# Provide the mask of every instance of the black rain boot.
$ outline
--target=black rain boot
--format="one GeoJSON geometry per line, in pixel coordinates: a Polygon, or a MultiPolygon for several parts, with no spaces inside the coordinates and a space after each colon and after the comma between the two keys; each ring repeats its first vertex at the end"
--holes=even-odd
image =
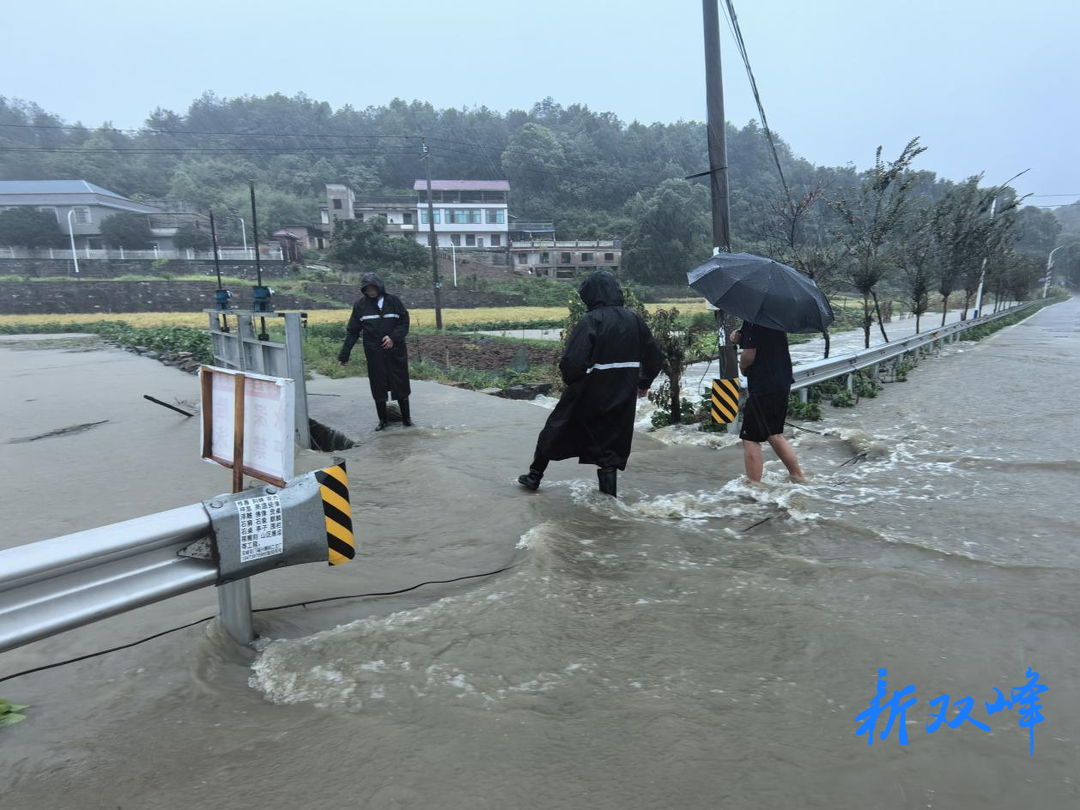
{"type": "Polygon", "coordinates": [[[523,486],[534,491],[538,490],[543,474],[534,469],[530,469],[528,474],[519,476],[518,482],[523,486]]]}
{"type": "Polygon", "coordinates": [[[379,421],[374,431],[380,431],[384,429],[388,426],[387,406],[385,401],[376,401],[375,403],[379,421]]]}
{"type": "Polygon", "coordinates": [[[598,477],[599,489],[601,493],[616,497],[617,468],[612,467],[607,468],[600,468],[597,473],[598,477]]]}
{"type": "Polygon", "coordinates": [[[402,426],[413,426],[410,416],[410,411],[409,400],[408,397],[397,400],[402,420],[402,426]]]}

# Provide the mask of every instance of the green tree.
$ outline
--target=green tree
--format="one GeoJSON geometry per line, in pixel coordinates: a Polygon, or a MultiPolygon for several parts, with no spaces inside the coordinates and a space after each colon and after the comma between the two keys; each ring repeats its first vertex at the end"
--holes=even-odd
{"type": "Polygon", "coordinates": [[[907,172],[913,160],[925,150],[917,136],[907,143],[895,161],[887,162],[882,159],[882,147],[878,147],[873,168],[867,172],[858,190],[831,203],[845,228],[841,236],[850,258],[849,282],[863,296],[864,318],[863,323],[865,347],[869,348],[872,319],[869,302],[872,297],[883,339],[889,341],[882,321],[876,288],[884,276],[887,268],[883,248],[890,234],[901,225],[907,213],[911,186],[916,178],[907,172]]]}
{"type": "Polygon", "coordinates": [[[1019,250],[1046,256],[1058,243],[1058,238],[1062,230],[1062,225],[1056,216],[1050,211],[1031,206],[1027,206],[1017,211],[1017,218],[1018,240],[1015,247],[1019,250]]]}
{"type": "Polygon", "coordinates": [[[385,222],[380,216],[369,220],[337,220],[331,239],[330,255],[333,259],[347,264],[358,265],[364,268],[404,271],[417,271],[426,267],[430,261],[430,252],[411,237],[388,236],[385,232],[385,222]]]}
{"type": "Polygon", "coordinates": [[[631,277],[643,283],[658,284],[686,284],[686,273],[711,255],[712,244],[709,194],[703,186],[680,179],[671,179],[663,182],[655,192],[648,196],[638,194],[626,208],[631,227],[624,242],[624,266],[631,277]]]}
{"type": "Polygon", "coordinates": [[[153,240],[153,235],[150,229],[147,215],[131,212],[119,212],[104,219],[100,226],[101,234],[107,246],[111,248],[118,248],[122,247],[131,250],[145,250],[151,247],[153,240]]]}
{"type": "Polygon", "coordinates": [[[946,321],[949,298],[958,288],[965,293],[965,312],[976,289],[985,265],[989,265],[991,276],[995,271],[995,258],[1007,249],[1015,235],[1014,231],[1016,199],[999,187],[979,188],[982,175],[975,175],[956,185],[934,205],[930,215],[930,225],[936,247],[938,270],[938,291],[942,298],[942,326],[946,321]],[[996,217],[990,217],[998,196],[1003,198],[996,217]]]}
{"type": "Polygon", "coordinates": [[[177,250],[188,250],[207,251],[212,249],[212,237],[208,231],[200,228],[194,223],[185,223],[178,228],[174,240],[177,250]]]}
{"type": "Polygon", "coordinates": [[[60,229],[55,215],[28,207],[14,207],[0,212],[0,244],[11,246],[20,246],[32,249],[54,247],[61,247],[64,243],[64,235],[60,229]]]}
{"type": "Polygon", "coordinates": [[[679,321],[679,312],[677,308],[658,308],[645,316],[654,339],[664,355],[663,372],[668,379],[668,385],[660,391],[661,395],[669,393],[670,424],[681,424],[682,409],[681,404],[681,379],[687,365],[707,358],[702,355],[700,338],[704,332],[700,326],[692,322],[688,325],[679,321]]]}
{"type": "Polygon", "coordinates": [[[566,168],[566,158],[562,146],[557,136],[548,127],[535,123],[527,123],[511,139],[501,158],[501,165],[511,184],[523,191],[533,192],[546,190],[559,183],[558,173],[566,168]]]}
{"type": "MultiPolygon", "coordinates": [[[[835,236],[828,228],[822,215],[827,208],[824,204],[824,180],[818,179],[815,185],[803,194],[792,197],[778,196],[771,217],[764,222],[767,253],[812,279],[824,295],[831,298],[838,291],[840,284],[840,269],[843,257],[835,236]]],[[[824,332],[824,357],[828,359],[830,352],[830,335],[827,327],[824,332]]]]}
{"type": "Polygon", "coordinates": [[[900,232],[898,243],[895,247],[896,264],[901,268],[905,302],[916,318],[916,335],[920,332],[921,318],[930,308],[929,295],[934,278],[933,273],[933,265],[935,257],[935,249],[929,218],[925,209],[920,211],[907,222],[900,232]]]}

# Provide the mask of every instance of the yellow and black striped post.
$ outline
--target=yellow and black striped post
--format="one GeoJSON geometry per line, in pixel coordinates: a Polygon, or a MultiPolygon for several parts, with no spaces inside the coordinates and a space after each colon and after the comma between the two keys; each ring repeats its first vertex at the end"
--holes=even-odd
{"type": "Polygon", "coordinates": [[[716,423],[729,424],[734,422],[739,411],[740,387],[737,379],[712,379],[711,406],[710,410],[712,418],[716,423]]]}
{"type": "Polygon", "coordinates": [[[345,462],[316,472],[315,476],[320,488],[325,519],[328,550],[328,563],[332,566],[346,563],[355,557],[355,548],[348,485],[345,462]]]}

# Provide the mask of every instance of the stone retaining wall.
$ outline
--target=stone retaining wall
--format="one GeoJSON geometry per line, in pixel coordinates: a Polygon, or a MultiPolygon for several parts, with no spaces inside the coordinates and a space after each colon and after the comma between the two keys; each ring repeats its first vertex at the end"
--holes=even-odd
{"type": "MultiPolygon", "coordinates": [[[[197,312],[214,306],[215,282],[150,281],[146,282],[87,280],[66,282],[0,282],[0,314],[48,314],[162,312],[197,312]]],[[[361,293],[355,285],[309,283],[303,285],[304,292],[312,294],[274,293],[274,307],[281,310],[328,309],[338,307],[348,309],[361,293]]],[[[442,305],[447,308],[522,306],[522,296],[450,290],[443,290],[442,305]]],[[[432,290],[396,290],[408,308],[432,308],[434,295],[432,290]]],[[[251,286],[232,290],[232,307],[245,310],[251,306],[251,286]]]]}
{"type": "MultiPolygon", "coordinates": [[[[159,260],[144,259],[104,260],[97,259],[87,260],[80,258],[79,265],[80,276],[84,279],[104,279],[127,275],[185,275],[202,274],[212,278],[215,273],[213,260],[183,260],[179,259],[159,260]]],[[[29,278],[41,278],[74,277],[74,266],[70,257],[53,259],[24,259],[0,258],[0,276],[19,276],[29,278]]],[[[254,280],[256,275],[255,261],[221,261],[221,275],[254,280]]],[[[285,262],[265,260],[261,262],[264,279],[279,279],[285,277],[291,265],[285,262]]]]}

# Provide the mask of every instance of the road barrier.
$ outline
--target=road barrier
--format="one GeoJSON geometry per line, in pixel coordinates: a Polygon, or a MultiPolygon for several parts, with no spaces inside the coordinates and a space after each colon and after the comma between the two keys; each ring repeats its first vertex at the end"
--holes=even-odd
{"type": "Polygon", "coordinates": [[[799,390],[803,394],[809,386],[839,377],[848,377],[849,389],[851,385],[850,377],[856,371],[870,368],[876,380],[882,363],[890,363],[893,369],[908,354],[954,342],[963,331],[995,321],[1034,306],[1041,302],[1031,301],[990,315],[965,320],[882,345],[857,352],[824,359],[794,366],[792,390],[799,390]]]}
{"type": "MultiPolygon", "coordinates": [[[[236,582],[268,570],[312,561],[339,564],[352,558],[354,550],[348,488],[344,463],[293,479],[285,488],[265,486],[111,525],[0,551],[0,652],[200,588],[236,582]]],[[[250,608],[222,599],[220,619],[232,637],[243,644],[254,638],[250,608]]]]}

